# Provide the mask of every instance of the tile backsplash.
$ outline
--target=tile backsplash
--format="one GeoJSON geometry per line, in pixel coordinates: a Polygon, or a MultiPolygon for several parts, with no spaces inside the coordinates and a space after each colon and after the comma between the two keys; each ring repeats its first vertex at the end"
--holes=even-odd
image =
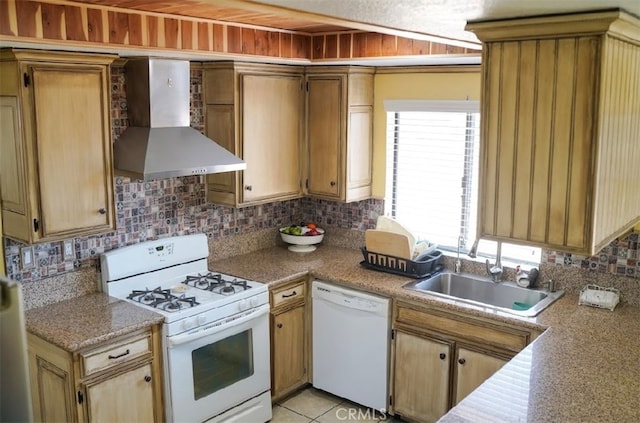
{"type": "MultiPolygon", "coordinates": [[[[375,227],[376,218],[383,213],[383,201],[378,199],[366,200],[347,204],[309,198],[304,198],[240,208],[232,208],[206,202],[205,176],[191,176],[148,181],[138,181],[123,177],[115,177],[115,199],[117,210],[116,231],[99,235],[72,238],[74,257],[64,258],[62,241],[33,245],[34,264],[25,270],[20,264],[21,248],[30,247],[9,239],[4,239],[7,273],[10,278],[27,283],[53,276],[98,266],[100,253],[111,249],[168,236],[204,233],[211,239],[220,240],[264,229],[275,228],[304,221],[316,221],[320,226],[362,231],[375,227]]],[[[554,264],[625,276],[640,279],[639,234],[634,233],[612,243],[595,257],[585,257],[545,250],[542,257],[543,264],[554,264]]],[[[127,114],[125,72],[122,67],[113,67],[111,80],[112,100],[112,135],[116,140],[128,125],[127,114]]],[[[202,88],[202,70],[191,69],[191,126],[202,131],[204,127],[204,120],[201,94],[202,88]]]]}
{"type": "Polygon", "coordinates": [[[567,253],[557,252],[550,250],[543,250],[542,259],[542,263],[586,269],[597,272],[608,273],[640,279],[640,233],[635,232],[615,240],[600,251],[597,255],[589,257],[567,253]]]}
{"type": "Polygon", "coordinates": [[[20,263],[20,251],[25,245],[12,240],[5,240],[8,277],[19,281],[29,282],[86,267],[96,267],[99,262],[99,254],[110,249],[168,236],[204,233],[211,239],[221,239],[262,229],[276,228],[299,222],[313,220],[324,226],[363,230],[375,226],[375,220],[382,210],[382,200],[368,200],[347,204],[340,204],[307,198],[236,208],[207,203],[203,175],[148,181],[135,181],[122,177],[115,177],[115,196],[117,211],[116,231],[99,235],[73,238],[73,243],[75,258],[64,260],[62,241],[33,245],[34,267],[22,269],[20,263]]]}

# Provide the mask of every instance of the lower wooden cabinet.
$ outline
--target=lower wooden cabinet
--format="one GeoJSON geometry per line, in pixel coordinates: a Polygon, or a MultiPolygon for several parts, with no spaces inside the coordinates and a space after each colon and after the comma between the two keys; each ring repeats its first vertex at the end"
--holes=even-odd
{"type": "Polygon", "coordinates": [[[449,361],[452,354],[452,344],[422,337],[396,330],[395,335],[394,385],[393,394],[393,409],[397,413],[410,418],[418,418],[425,421],[434,421],[447,412],[450,403],[449,386],[451,375],[451,367],[449,361]]]}
{"type": "Polygon", "coordinates": [[[164,418],[162,396],[162,376],[159,346],[160,327],[153,327],[134,332],[78,352],[69,352],[32,334],[28,334],[28,349],[34,420],[45,422],[162,422],[164,418]]]}
{"type": "Polygon", "coordinates": [[[508,359],[472,350],[462,347],[458,347],[455,359],[455,371],[456,379],[454,389],[453,406],[458,403],[504,365],[508,359]]]}
{"type": "Polygon", "coordinates": [[[293,392],[308,382],[308,350],[306,296],[306,280],[299,280],[275,287],[271,292],[271,387],[272,399],[275,401],[293,392]]]}
{"type": "Polygon", "coordinates": [[[154,394],[152,382],[153,369],[150,363],[143,362],[130,369],[122,369],[122,373],[110,376],[101,380],[93,380],[86,384],[81,385],[86,395],[85,401],[88,421],[105,422],[131,421],[136,422],[154,422],[154,394]]]}
{"type": "Polygon", "coordinates": [[[394,304],[392,371],[392,412],[405,418],[421,422],[434,422],[481,384],[531,341],[536,334],[524,329],[473,318],[409,303],[399,301],[394,304]]]}

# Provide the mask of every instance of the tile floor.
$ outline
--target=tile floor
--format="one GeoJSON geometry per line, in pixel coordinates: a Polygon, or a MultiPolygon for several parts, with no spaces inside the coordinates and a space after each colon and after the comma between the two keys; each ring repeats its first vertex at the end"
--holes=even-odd
{"type": "Polygon", "coordinates": [[[273,415],[271,423],[297,423],[318,422],[322,423],[358,421],[363,422],[375,422],[398,423],[402,421],[343,399],[314,388],[310,387],[273,405],[273,415]]]}

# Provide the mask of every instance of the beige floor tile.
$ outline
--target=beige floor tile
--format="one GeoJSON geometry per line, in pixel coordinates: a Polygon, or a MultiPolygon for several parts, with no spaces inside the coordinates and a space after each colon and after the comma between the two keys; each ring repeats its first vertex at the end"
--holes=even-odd
{"type": "Polygon", "coordinates": [[[272,409],[272,419],[269,421],[272,423],[306,423],[311,422],[311,419],[301,415],[281,406],[276,405],[272,409]]]}
{"type": "Polygon", "coordinates": [[[341,399],[321,391],[311,388],[303,391],[297,394],[283,402],[280,405],[288,409],[313,419],[322,415],[343,401],[341,399]]]}

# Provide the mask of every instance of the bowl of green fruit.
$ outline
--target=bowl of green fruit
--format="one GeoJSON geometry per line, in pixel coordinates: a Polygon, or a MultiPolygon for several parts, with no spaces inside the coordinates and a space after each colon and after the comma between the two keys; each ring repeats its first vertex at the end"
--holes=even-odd
{"type": "Polygon", "coordinates": [[[295,225],[291,225],[287,227],[280,228],[279,232],[283,241],[291,245],[287,248],[291,251],[296,252],[313,252],[316,248],[315,244],[319,243],[323,240],[325,231],[319,228],[313,223],[306,223],[308,224],[295,225]]]}

